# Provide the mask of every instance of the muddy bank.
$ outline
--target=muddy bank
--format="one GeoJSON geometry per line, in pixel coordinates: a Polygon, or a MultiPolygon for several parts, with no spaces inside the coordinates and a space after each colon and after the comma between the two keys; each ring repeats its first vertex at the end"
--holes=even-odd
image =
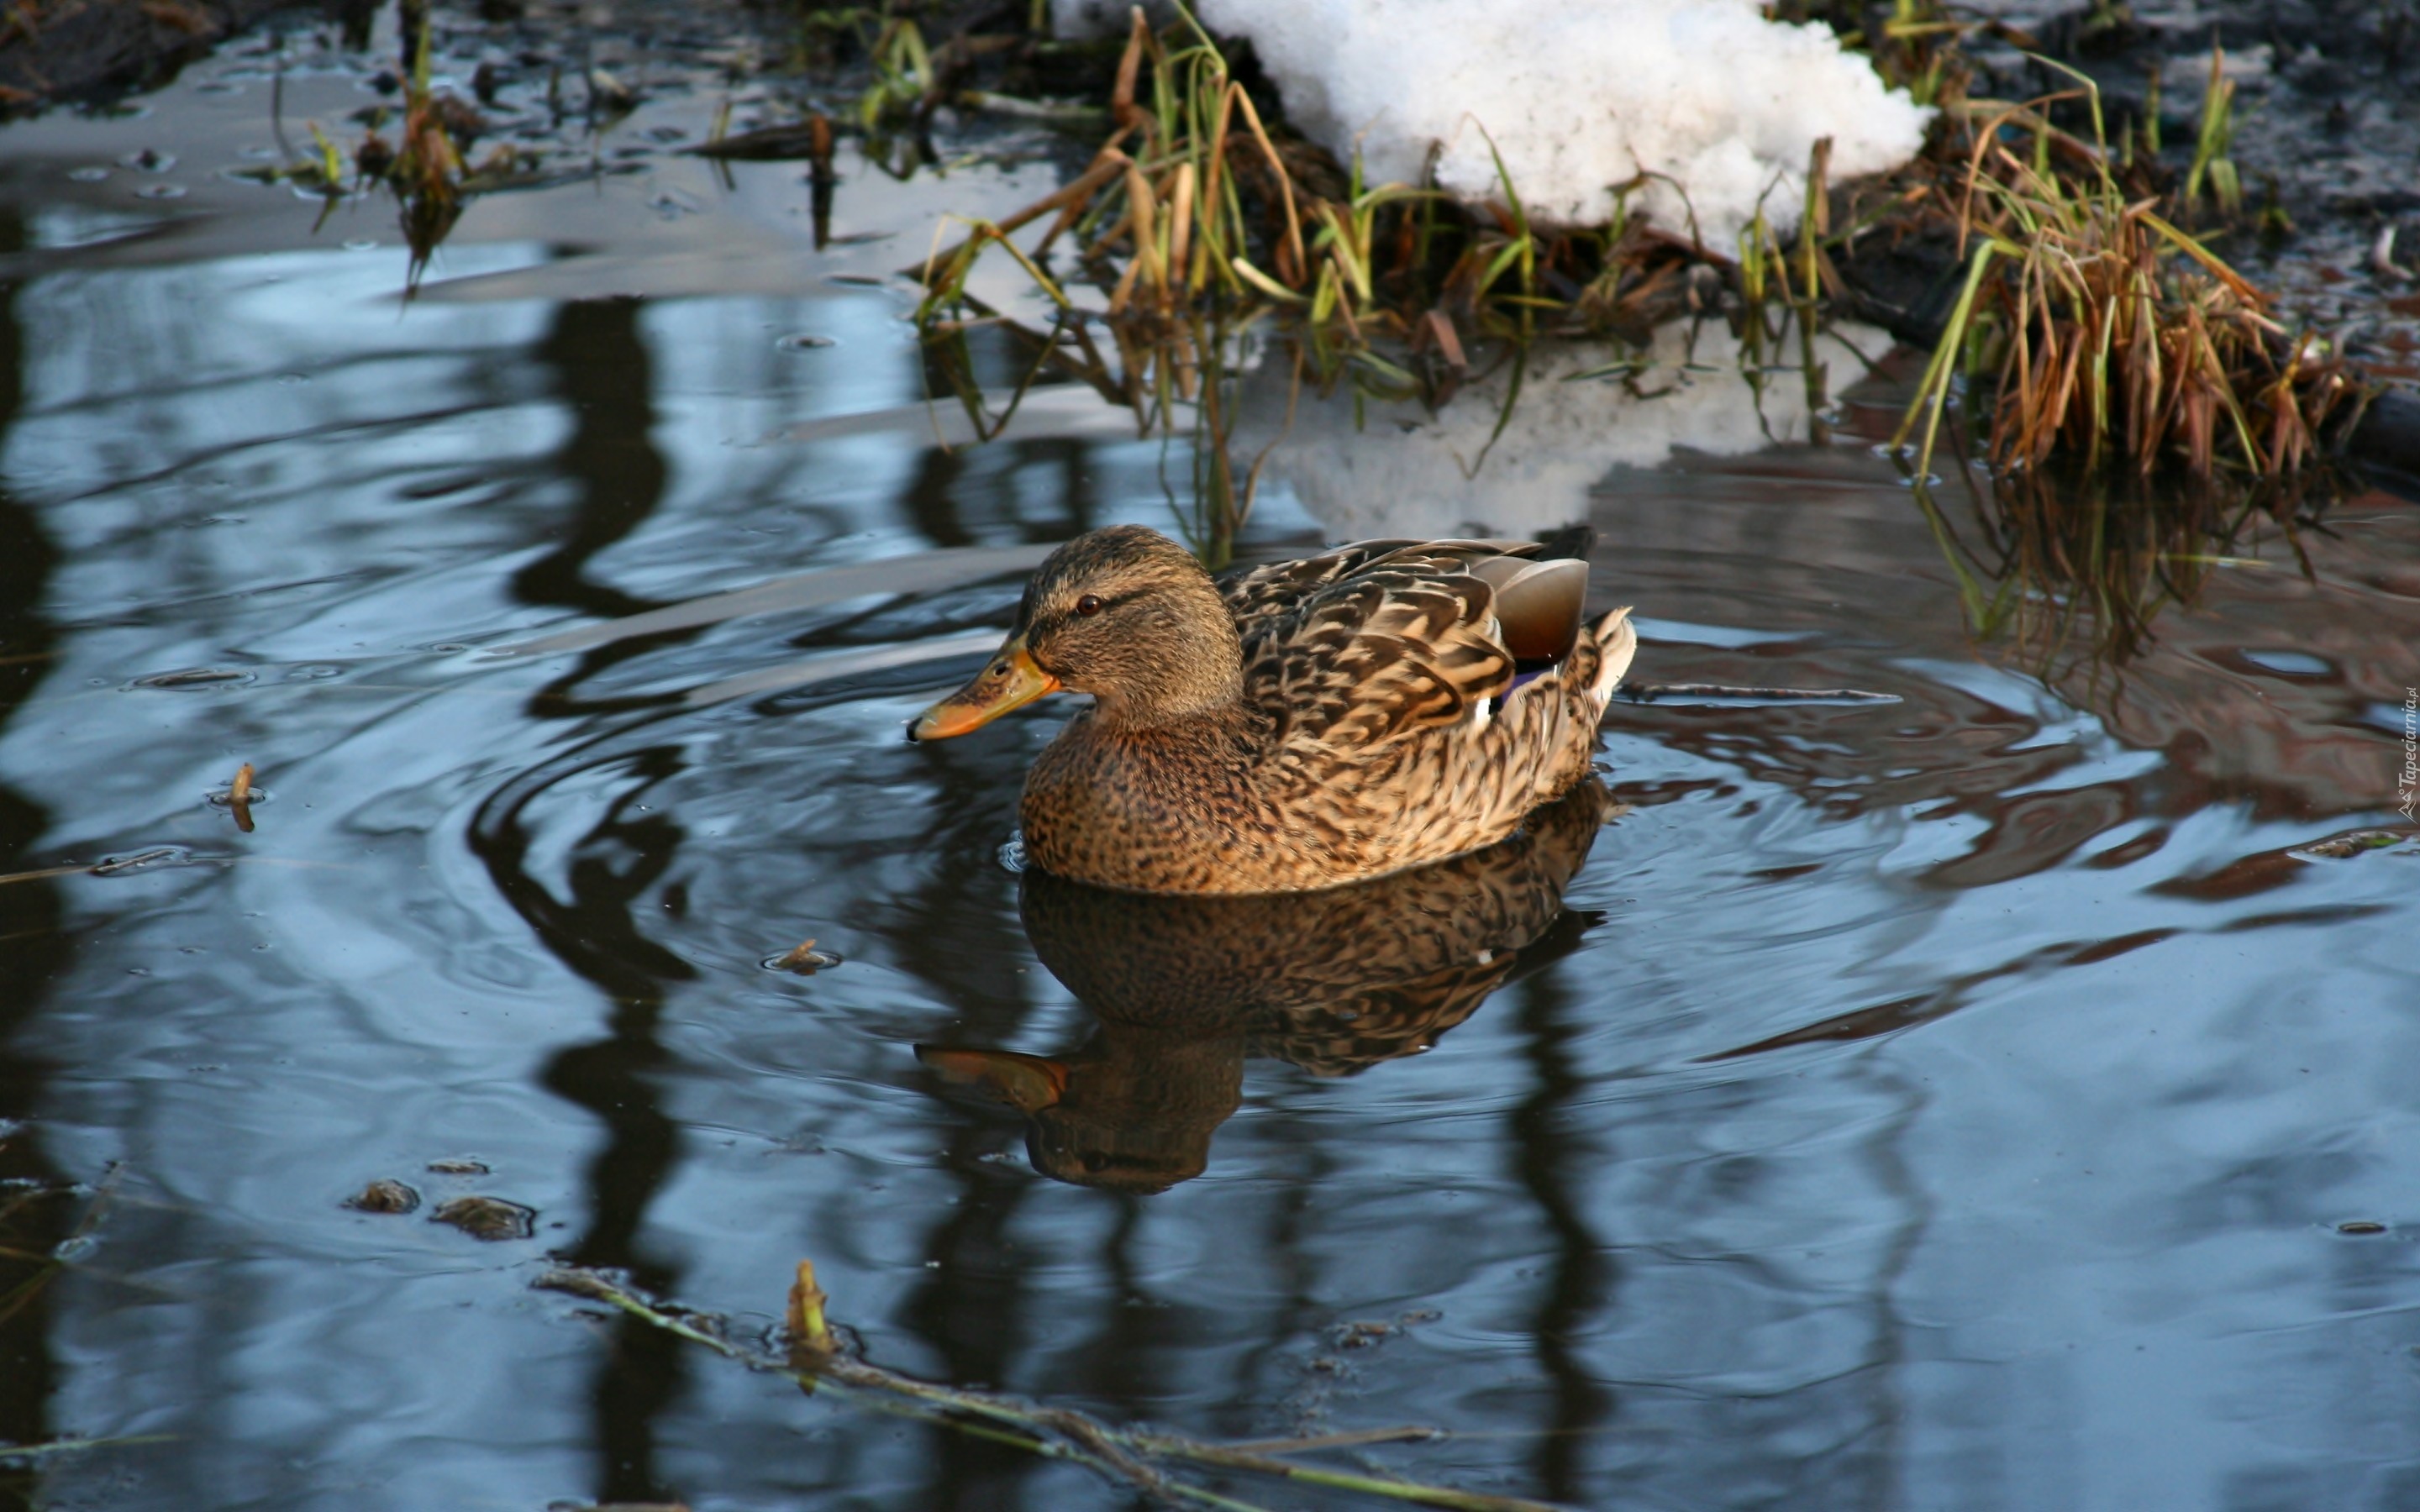
{"type": "MultiPolygon", "coordinates": [[[[2110,139],[2180,181],[2195,138],[2214,41],[2234,100],[2233,155],[2247,205],[2230,223],[2212,210],[2194,229],[2277,297],[2286,322],[2312,328],[2385,391],[2334,436],[2346,454],[2397,477],[2402,492],[2420,492],[2420,393],[2394,386],[2420,382],[2420,287],[2405,270],[2420,245],[2420,194],[2411,190],[2408,164],[2420,150],[2420,111],[2406,100],[2403,23],[2393,11],[2173,4],[2118,13],[1995,4],[1997,29],[1971,33],[1961,56],[1972,98],[2035,98],[2071,83],[2030,55],[2034,51],[2087,71],[2101,89],[2110,139]]],[[[438,17],[442,61],[475,88],[488,129],[514,145],[514,182],[603,167],[590,140],[557,139],[570,117],[597,126],[601,90],[624,88],[597,66],[653,59],[709,88],[736,96],[737,112],[708,129],[783,126],[805,110],[829,110],[846,136],[867,100],[902,85],[866,54],[879,47],[860,13],[827,8],[681,11],[646,5],[527,17],[483,6],[478,23],[438,17]]],[[[1066,127],[1088,109],[1057,101],[1101,89],[1111,53],[1028,37],[1020,15],[962,4],[911,8],[932,46],[930,61],[861,148],[889,174],[994,152],[1007,106],[1063,113],[1066,127]]],[[[194,54],[277,8],[259,0],[214,0],[194,5],[92,0],[39,9],[0,40],[0,102],[106,95],[157,85],[194,54]]],[[[1933,345],[1954,293],[1959,252],[1946,236],[1909,235],[1886,222],[1855,242],[1841,265],[1857,316],[1916,346],[1933,345]]],[[[1084,130],[1053,137],[1030,117],[1016,156],[1076,163],[1084,130]]],[[[328,9],[355,54],[368,48],[375,6],[342,0],[328,9]]],[[[667,145],[625,131],[614,166],[667,145]]],[[[1266,109],[1279,102],[1245,53],[1238,69],[1266,109]]],[[[380,75],[378,98],[394,99],[392,74],[380,75]]],[[[2065,123],[2081,133],[2087,120],[2079,105],[2065,123]]],[[[347,153],[362,139],[339,130],[347,153]]]]}
{"type": "MultiPolygon", "coordinates": [[[[51,101],[90,100],[156,87],[173,78],[184,64],[279,10],[299,8],[288,0],[30,0],[11,8],[6,27],[0,27],[0,112],[21,112],[51,101]]],[[[309,10],[342,22],[365,39],[373,0],[326,0],[309,10]]]]}

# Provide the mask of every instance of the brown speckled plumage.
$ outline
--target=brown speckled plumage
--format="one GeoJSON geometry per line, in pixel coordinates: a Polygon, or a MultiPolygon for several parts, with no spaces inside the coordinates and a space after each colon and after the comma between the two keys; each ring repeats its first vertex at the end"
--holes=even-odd
{"type": "MultiPolygon", "coordinates": [[[[1624,609],[1581,627],[1574,590],[1554,642],[1570,648],[1556,665],[1515,689],[1512,642],[1535,642],[1537,612],[1525,600],[1515,627],[1509,581],[1541,548],[1510,542],[1375,542],[1212,579],[1179,545],[1130,525],[1088,533],[1056,551],[1027,587],[1016,638],[1043,675],[1095,698],[1036,760],[1026,784],[1020,812],[1029,860],[1057,874],[1102,886],[1153,893],[1264,893],[1321,888],[1412,868],[1491,844],[1588,775],[1597,724],[1636,645],[1624,609]]],[[[1556,581],[1584,584],[1584,567],[1556,581]]]]}

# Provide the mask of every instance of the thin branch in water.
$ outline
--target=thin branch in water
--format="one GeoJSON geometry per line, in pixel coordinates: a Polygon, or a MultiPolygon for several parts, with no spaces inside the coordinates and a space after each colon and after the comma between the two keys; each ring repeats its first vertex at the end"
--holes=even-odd
{"type": "Polygon", "coordinates": [[[175,1442],[178,1436],[167,1433],[112,1438],[63,1440],[39,1443],[14,1444],[0,1443],[0,1465],[34,1462],[98,1449],[126,1447],[175,1442]]]}
{"type": "Polygon", "coordinates": [[[1786,703],[1858,704],[1893,703],[1901,702],[1900,695],[1847,688],[1815,689],[1733,686],[1699,683],[1624,683],[1616,695],[1628,702],[1688,702],[1742,704],[1786,703]]]}
{"type": "MultiPolygon", "coordinates": [[[[560,1266],[544,1273],[535,1285],[602,1303],[752,1369],[783,1375],[807,1391],[872,1410],[916,1419],[1084,1466],[1158,1500],[1180,1500],[1237,1512],[1261,1512],[1260,1508],[1174,1476],[1149,1461],[1167,1460],[1250,1473],[1454,1512],[1555,1512],[1544,1504],[1300,1464],[1272,1457],[1265,1445],[1221,1445],[1175,1433],[1113,1426],[1075,1410],[1032,1404],[1004,1395],[940,1385],[908,1377],[846,1355],[824,1318],[825,1296],[815,1284],[812,1265],[802,1262],[788,1303],[791,1346],[786,1363],[753,1354],[692,1318],[714,1322],[705,1315],[681,1315],[642,1298],[604,1273],[583,1268],[560,1266]]],[[[1435,1428],[1389,1428],[1372,1436],[1342,1435],[1302,1442],[1302,1449],[1447,1436],[1435,1428]]]]}

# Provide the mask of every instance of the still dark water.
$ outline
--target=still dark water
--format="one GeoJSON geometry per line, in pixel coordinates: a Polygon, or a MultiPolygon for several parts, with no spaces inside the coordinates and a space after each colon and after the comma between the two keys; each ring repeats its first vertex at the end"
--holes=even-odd
{"type": "MultiPolygon", "coordinates": [[[[138,1440],[0,1467],[0,1504],[64,1508],[503,1508],[679,1499],[695,1508],[1125,1508],[1132,1497],[1075,1469],[832,1404],[530,1285],[552,1256],[622,1269],[659,1293],[768,1329],[804,1257],[871,1358],[900,1370],[1229,1438],[1426,1423],[1452,1436],[1364,1457],[1422,1479],[1590,1507],[2397,1508],[2420,1504],[2420,846],[2309,852],[2347,830],[2396,828],[2406,689],[2420,682],[2420,510],[2379,493],[2342,501],[2299,541],[2248,537],[2124,668],[2054,670],[1970,637],[1934,531],[1871,445],[1897,402],[1870,334],[1825,344],[1840,431],[1814,446],[1796,374],[1750,393],[1721,328],[1667,332],[1634,398],[1582,352],[1544,356],[1492,451],[1501,376],[1440,413],[1307,397],[1287,425],[1282,346],[1253,337],[1233,447],[1275,446],[1244,554],[1365,534],[1595,525],[1597,601],[1639,605],[1644,681],[1865,688],[1889,704],[1618,703],[1604,744],[1614,818],[1541,826],[1535,853],[1385,896],[1254,914],[1099,906],[1003,866],[1020,774],[1063,710],[917,748],[899,726],[1005,622],[1024,570],[1051,543],[1102,523],[1189,521],[1198,457],[1075,383],[1042,387],[988,445],[933,390],[897,279],[945,204],[996,213],[1051,181],[1035,162],[894,185],[854,168],[834,231],[898,236],[810,250],[796,165],[743,164],[728,183],[644,133],[703,131],[719,100],[671,76],[602,145],[628,172],[475,205],[412,303],[388,208],[318,204],[218,176],[266,140],[265,64],[238,46],[129,118],[51,117],[0,135],[0,1441],[138,1440]],[[741,616],[645,635],[575,632],[728,589],[820,571],[741,616]],[[470,1193],[535,1209],[534,1236],[484,1244],[427,1215],[470,1193]],[[264,790],[248,834],[210,797],[248,761],[264,790]],[[409,1216],[343,1206],[379,1177],[420,1192],[409,1216]],[[844,963],[806,977],[763,964],[810,936],[844,963]],[[1448,937],[1488,957],[1457,976],[1423,955],[1448,937]]],[[[288,81],[287,111],[339,119],[371,65],[326,54],[288,81]]],[[[993,330],[970,346],[995,408],[1031,356],[993,330]]],[[[1267,1506],[1371,1504],[1233,1481],[1267,1506]]]]}

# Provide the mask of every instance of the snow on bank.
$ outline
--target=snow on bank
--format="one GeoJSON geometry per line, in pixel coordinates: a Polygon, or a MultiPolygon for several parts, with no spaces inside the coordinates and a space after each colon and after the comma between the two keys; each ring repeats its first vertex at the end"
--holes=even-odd
{"type": "MultiPolygon", "coordinates": [[[[1359,147],[1369,181],[1419,181],[1432,144],[1440,144],[1438,184],[1467,200],[1502,197],[1483,125],[1532,218],[1560,225],[1604,224],[1616,209],[1611,187],[1652,170],[1684,185],[1688,207],[1668,182],[1652,180],[1629,203],[1667,230],[1685,235],[1691,208],[1707,244],[1728,252],[1761,203],[1782,235],[1796,225],[1811,144],[1832,136],[1835,178],[1891,169],[1916,153],[1931,113],[1885,86],[1865,58],[1842,52],[1829,27],[1765,22],[1757,0],[1198,0],[1201,18],[1215,34],[1248,38],[1280,92],[1289,122],[1345,162],[1359,147]]],[[[1057,0],[1054,13],[1068,29],[1104,19],[1108,0],[1057,0]]]]}

